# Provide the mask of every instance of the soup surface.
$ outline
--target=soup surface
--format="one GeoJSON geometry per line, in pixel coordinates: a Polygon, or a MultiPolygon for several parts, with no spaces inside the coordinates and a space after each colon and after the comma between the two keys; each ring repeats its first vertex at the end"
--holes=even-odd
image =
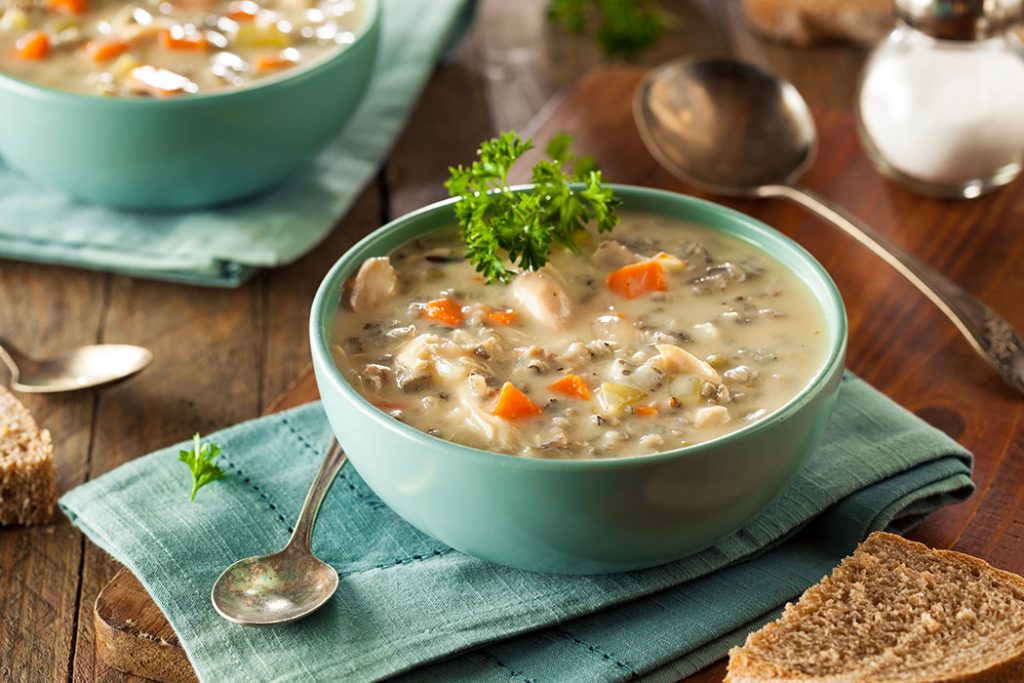
{"type": "Polygon", "coordinates": [[[352,43],[362,20],[359,0],[77,0],[3,0],[0,4],[0,71],[52,88],[99,95],[168,97],[242,86],[312,61],[352,43]]]}
{"type": "Polygon", "coordinates": [[[611,236],[588,239],[579,255],[559,249],[541,271],[520,273],[508,285],[486,284],[463,257],[456,230],[440,231],[404,245],[388,257],[368,259],[346,285],[334,330],[336,361],[348,381],[372,403],[405,423],[441,438],[492,451],[545,458],[610,458],[670,450],[712,439],[766,417],[800,392],[822,364],[826,351],[823,312],[808,288],[773,258],[739,240],[687,223],[647,214],[625,213],[611,236]]]}

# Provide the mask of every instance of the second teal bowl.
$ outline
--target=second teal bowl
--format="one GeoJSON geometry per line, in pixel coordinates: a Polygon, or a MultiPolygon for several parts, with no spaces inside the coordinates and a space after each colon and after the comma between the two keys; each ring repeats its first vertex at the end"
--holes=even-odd
{"type": "Polygon", "coordinates": [[[313,364],[325,411],[337,438],[361,476],[383,501],[411,524],[459,551],[501,564],[534,571],[579,574],[608,573],[649,567],[688,556],[735,532],[763,511],[784,489],[813,452],[833,411],[843,371],[847,332],[845,312],[840,295],[826,271],[799,245],[759,221],[716,204],[674,193],[630,186],[614,186],[627,210],[653,213],[695,222],[746,241],[775,257],[809,286],[822,307],[829,352],[806,389],[773,415],[718,439],[674,451],[614,459],[565,461],[524,458],[487,452],[435,438],[395,420],[372,406],[344,379],[330,355],[332,328],[343,282],[368,257],[385,255],[406,241],[430,231],[454,224],[453,200],[431,205],[387,224],[358,243],[335,264],[319,288],[312,307],[310,329],[313,364]]]}
{"type": "Polygon", "coordinates": [[[351,46],[307,67],[243,88],[169,99],[88,96],[44,88],[0,74],[0,159],[41,184],[55,187],[78,199],[128,209],[176,210],[200,207],[243,198],[283,181],[321,150],[348,122],[363,97],[373,71],[381,27],[381,0],[364,0],[365,21],[351,46]]]}

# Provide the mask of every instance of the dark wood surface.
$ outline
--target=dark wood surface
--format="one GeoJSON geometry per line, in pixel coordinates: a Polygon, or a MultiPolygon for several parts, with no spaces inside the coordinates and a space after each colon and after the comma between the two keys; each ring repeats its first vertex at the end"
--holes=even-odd
{"type": "MultiPolygon", "coordinates": [[[[925,299],[869,253],[803,211],[779,201],[726,202],[766,220],[801,241],[825,263],[843,291],[851,316],[850,366],[859,373],[978,453],[977,480],[990,502],[1019,494],[1024,486],[1024,470],[1011,464],[1012,446],[998,442],[1011,428],[977,406],[991,407],[1009,417],[1022,400],[999,382],[925,299]],[[884,325],[873,326],[880,315],[884,325]],[[952,363],[962,367],[951,374],[952,363]]],[[[968,226],[992,240],[1013,243],[1014,222],[1004,222],[1006,212],[1024,209],[1024,199],[1014,189],[971,203],[937,202],[904,193],[874,174],[858,148],[851,115],[833,107],[816,110],[823,142],[819,161],[807,176],[808,185],[836,199],[860,216],[873,215],[883,195],[898,200],[891,213],[877,215],[876,225],[895,240],[921,253],[923,241],[904,241],[950,224],[954,232],[968,226]]],[[[570,132],[582,148],[593,153],[610,180],[692,192],[656,166],[630,123],[630,99],[643,69],[616,67],[594,69],[531,126],[539,144],[558,132],[570,132]]],[[[1020,506],[1002,506],[993,523],[976,525],[977,516],[995,514],[973,501],[939,514],[913,534],[931,544],[966,549],[1003,567],[1024,573],[1024,556],[1015,529],[1024,519],[1020,506]]],[[[125,600],[97,605],[97,623],[123,636],[109,648],[121,667],[165,680],[161,649],[148,642],[168,629],[157,608],[129,574],[121,573],[106,590],[128,595],[125,600]]],[[[270,410],[314,400],[317,390],[307,369],[270,410]]],[[[986,258],[991,282],[997,283],[1010,274],[986,258]]],[[[703,671],[697,681],[721,681],[722,665],[703,671]]],[[[1004,311],[1024,312],[1007,298],[1001,302],[1004,311]]],[[[184,653],[171,651],[181,663],[184,653]]]]}
{"type": "MultiPolygon", "coordinates": [[[[54,267],[0,261],[0,328],[14,343],[43,355],[75,344],[122,341],[148,345],[157,355],[153,366],[137,379],[101,393],[25,401],[55,437],[60,492],[137,456],[179,440],[197,430],[206,433],[263,413],[308,363],[306,320],[313,291],[329,264],[349,245],[385,220],[440,197],[447,165],[469,159],[479,141],[500,129],[524,127],[554,95],[603,61],[593,43],[552,31],[544,17],[545,0],[483,0],[476,27],[450,60],[437,69],[385,167],[323,245],[291,266],[267,273],[235,291],[208,290],[54,267]]],[[[772,202],[740,206],[797,238],[825,263],[844,291],[851,317],[851,367],[891,396],[976,451],[978,492],[969,502],[936,515],[915,534],[925,542],[975,553],[1008,570],[1024,571],[1024,435],[1021,400],[995,379],[941,316],[919,294],[866,252],[793,206],[772,202]]],[[[658,48],[642,58],[646,64],[693,52],[733,53],[767,65],[793,80],[813,105],[837,108],[821,122],[826,144],[807,182],[829,197],[855,207],[861,217],[998,308],[1013,324],[1024,327],[1024,204],[1019,183],[993,196],[962,204],[921,201],[880,179],[860,158],[855,142],[849,139],[836,148],[829,132],[844,124],[863,54],[842,46],[799,50],[767,44],[748,34],[740,18],[738,0],[665,1],[677,24],[658,48]]],[[[137,681],[97,659],[92,605],[119,566],[60,518],[45,528],[0,530],[0,681],[137,681]]],[[[601,138],[579,141],[608,167],[612,180],[628,164],[645,161],[639,148],[613,159],[601,138]]],[[[676,188],[681,186],[649,164],[630,181],[676,188]]],[[[723,668],[716,665],[694,678],[697,682],[721,681],[723,668]]],[[[631,128],[613,113],[597,110],[585,115],[631,128]]]]}

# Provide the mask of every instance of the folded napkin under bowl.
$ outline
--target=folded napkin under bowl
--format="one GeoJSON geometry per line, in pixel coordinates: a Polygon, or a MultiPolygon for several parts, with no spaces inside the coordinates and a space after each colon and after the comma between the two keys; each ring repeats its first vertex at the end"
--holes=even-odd
{"type": "Polygon", "coordinates": [[[798,244],[759,221],[713,202],[650,188],[613,185],[626,210],[652,213],[686,220],[738,238],[766,252],[807,285],[821,305],[826,353],[810,382],[792,400],[770,416],[711,441],[659,454],[607,459],[564,460],[512,457],[476,449],[428,435],[388,416],[371,404],[348,383],[334,362],[332,351],[335,318],[344,282],[366,258],[386,255],[398,246],[429,231],[455,224],[453,201],[440,202],[393,221],[369,235],[341,257],[323,281],[312,307],[310,329],[313,363],[325,411],[339,441],[357,471],[378,496],[409,523],[457,550],[492,562],[533,571],[578,574],[611,573],[654,566],[693,554],[736,531],[763,511],[789,483],[816,447],[833,409],[844,364],[847,333],[845,311],[839,292],[822,266],[798,244]]]}
{"type": "Polygon", "coordinates": [[[343,468],[322,508],[313,541],[315,552],[340,573],[339,592],[315,615],[294,624],[261,630],[222,621],[210,604],[210,588],[222,570],[237,558],[275,550],[284,544],[332,433],[319,403],[239,425],[207,437],[224,449],[219,461],[228,476],[208,486],[190,504],[191,477],[177,456],[182,443],[134,460],[65,494],[60,504],[77,527],[139,578],[175,629],[201,681],[370,681],[406,672],[400,681],[522,681],[677,681],[722,656],[748,632],[818,580],[873,529],[905,532],[933,511],[966,498],[971,491],[971,454],[849,373],[841,383],[837,406],[818,448],[779,498],[757,518],[711,548],[680,561],[637,572],[598,576],[543,574],[512,569],[466,556],[411,527],[384,505],[352,468],[343,468]]]}

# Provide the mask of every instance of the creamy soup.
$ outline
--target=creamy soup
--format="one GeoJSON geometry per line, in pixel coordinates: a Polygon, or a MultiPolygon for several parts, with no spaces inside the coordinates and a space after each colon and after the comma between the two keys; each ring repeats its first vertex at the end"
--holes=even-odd
{"type": "Polygon", "coordinates": [[[52,88],[102,95],[169,97],[236,87],[310,63],[353,42],[361,20],[361,5],[355,0],[105,0],[1,0],[0,5],[0,71],[52,88]]]}
{"type": "Polygon", "coordinates": [[[441,231],[406,244],[387,257],[368,259],[346,285],[334,330],[336,362],[349,382],[375,406],[413,427],[444,439],[492,451],[545,458],[608,458],[666,451],[713,439],[767,417],[803,390],[822,363],[826,352],[823,312],[807,287],[771,257],[741,241],[694,225],[651,215],[626,213],[610,238],[588,238],[580,254],[558,250],[542,271],[520,273],[507,284],[486,284],[462,255],[456,231],[441,231]]]}

